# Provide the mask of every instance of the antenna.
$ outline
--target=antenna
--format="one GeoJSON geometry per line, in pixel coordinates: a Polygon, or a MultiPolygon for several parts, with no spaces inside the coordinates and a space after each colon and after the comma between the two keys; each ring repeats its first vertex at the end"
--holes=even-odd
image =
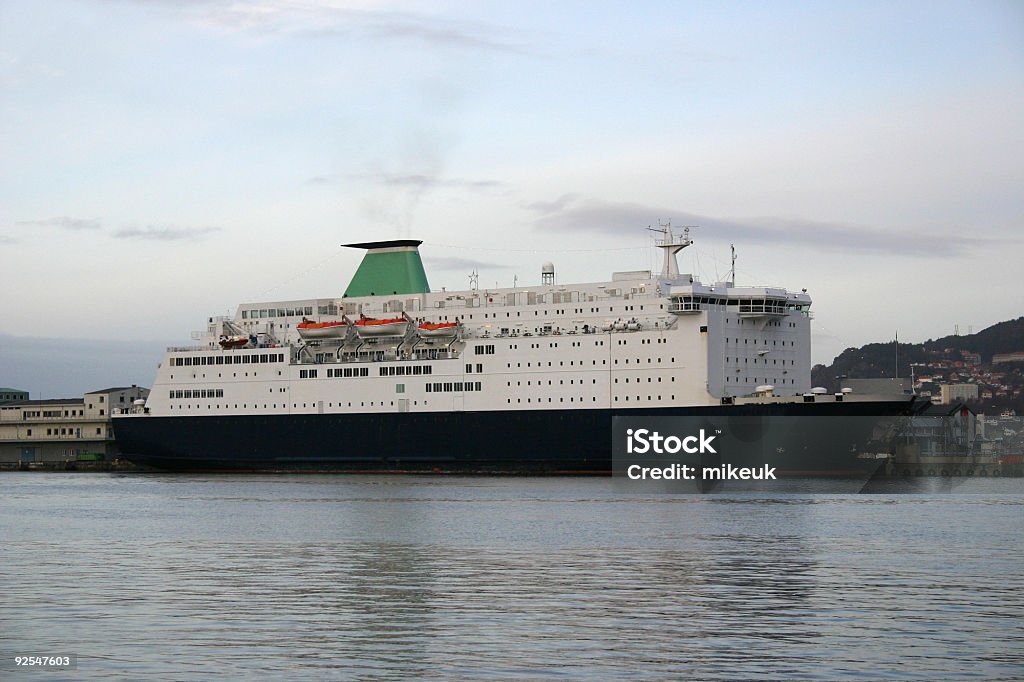
{"type": "Polygon", "coordinates": [[[731,254],[731,266],[730,283],[735,287],[735,265],[737,257],[735,248],[734,244],[730,244],[731,254]]]}
{"type": "Polygon", "coordinates": [[[478,290],[478,285],[479,275],[477,270],[475,270],[470,273],[469,278],[470,289],[474,291],[478,290]]]}

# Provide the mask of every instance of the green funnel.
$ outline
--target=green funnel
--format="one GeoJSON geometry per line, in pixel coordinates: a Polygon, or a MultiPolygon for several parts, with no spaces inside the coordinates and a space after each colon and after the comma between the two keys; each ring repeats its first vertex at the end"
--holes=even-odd
{"type": "Polygon", "coordinates": [[[429,293],[429,286],[418,250],[421,240],[393,240],[387,241],[347,244],[342,246],[367,250],[343,297],[382,296],[391,295],[429,293]]]}

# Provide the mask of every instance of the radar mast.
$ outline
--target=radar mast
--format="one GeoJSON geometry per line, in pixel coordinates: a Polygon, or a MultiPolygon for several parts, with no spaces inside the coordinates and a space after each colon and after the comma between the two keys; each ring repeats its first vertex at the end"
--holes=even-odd
{"type": "Polygon", "coordinates": [[[672,232],[671,221],[664,224],[659,222],[659,229],[647,228],[653,232],[659,233],[663,236],[655,242],[657,247],[664,251],[664,262],[661,277],[668,279],[677,279],[679,275],[676,254],[680,251],[693,243],[689,238],[690,226],[684,226],[683,237],[674,237],[672,232]]]}

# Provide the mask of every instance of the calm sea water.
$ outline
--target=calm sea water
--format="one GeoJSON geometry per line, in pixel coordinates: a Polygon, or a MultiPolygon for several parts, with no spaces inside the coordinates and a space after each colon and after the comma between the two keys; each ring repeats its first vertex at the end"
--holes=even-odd
{"type": "Polygon", "coordinates": [[[1024,479],[1004,479],[904,496],[895,485],[872,495],[794,493],[689,495],[635,494],[605,479],[318,476],[192,476],[11,473],[0,476],[0,651],[8,659],[17,654],[78,654],[78,669],[63,672],[2,670],[0,679],[53,680],[167,679],[530,678],[868,679],[1022,679],[1024,669],[1024,479]]]}

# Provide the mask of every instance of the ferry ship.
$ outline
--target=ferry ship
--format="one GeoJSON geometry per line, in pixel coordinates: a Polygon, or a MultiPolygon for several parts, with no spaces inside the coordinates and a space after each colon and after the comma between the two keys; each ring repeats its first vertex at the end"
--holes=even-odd
{"type": "MultiPolygon", "coordinates": [[[[241,304],[231,317],[209,317],[199,345],[168,348],[146,402],[113,417],[115,435],[123,456],[141,465],[180,470],[314,471],[322,470],[547,473],[608,473],[612,467],[612,425],[614,416],[892,415],[916,410],[914,398],[882,400],[812,388],[810,374],[810,298],[805,291],[735,284],[735,255],[729,281],[706,284],[678,271],[677,254],[692,244],[688,227],[680,236],[663,224],[654,243],[663,253],[663,270],[615,272],[608,281],[580,284],[558,283],[552,263],[542,265],[539,285],[432,292],[419,253],[420,240],[398,240],[345,244],[366,251],[343,296],[241,304]]],[[[853,464],[847,449],[790,465],[795,470],[841,471],[853,464]]]]}

